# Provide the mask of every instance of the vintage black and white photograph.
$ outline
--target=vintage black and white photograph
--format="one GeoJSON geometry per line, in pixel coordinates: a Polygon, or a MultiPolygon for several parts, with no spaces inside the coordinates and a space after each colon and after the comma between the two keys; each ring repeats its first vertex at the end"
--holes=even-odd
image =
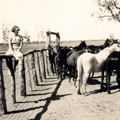
{"type": "Polygon", "coordinates": [[[120,46],[120,0],[0,0],[0,120],[120,120],[120,46]]]}

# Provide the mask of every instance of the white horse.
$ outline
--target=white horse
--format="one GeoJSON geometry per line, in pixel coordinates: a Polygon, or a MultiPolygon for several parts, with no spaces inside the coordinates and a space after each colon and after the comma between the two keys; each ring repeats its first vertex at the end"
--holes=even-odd
{"type": "Polygon", "coordinates": [[[87,95],[86,90],[86,83],[88,79],[91,72],[102,72],[102,76],[101,79],[102,77],[101,87],[103,86],[104,72],[105,63],[108,56],[114,51],[120,51],[120,47],[119,44],[113,44],[113,45],[102,50],[98,53],[96,54],[88,53],[84,53],[78,57],[77,61],[77,65],[78,77],[77,76],[78,84],[78,94],[81,94],[80,90],[80,86],[84,95],[87,95]]]}

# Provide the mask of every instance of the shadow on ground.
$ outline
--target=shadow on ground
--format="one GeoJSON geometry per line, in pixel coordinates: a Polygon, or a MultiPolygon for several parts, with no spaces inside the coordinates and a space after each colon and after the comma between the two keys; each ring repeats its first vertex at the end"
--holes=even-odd
{"type": "MultiPolygon", "coordinates": [[[[58,100],[62,97],[69,95],[71,95],[71,94],[57,95],[57,92],[59,88],[61,85],[62,81],[59,81],[59,82],[53,93],[50,98],[48,98],[44,107],[42,111],[37,114],[33,120],[40,120],[43,114],[46,112],[51,101],[52,100],[58,100]]],[[[31,120],[32,120],[32,119],[31,118],[31,120]]]]}

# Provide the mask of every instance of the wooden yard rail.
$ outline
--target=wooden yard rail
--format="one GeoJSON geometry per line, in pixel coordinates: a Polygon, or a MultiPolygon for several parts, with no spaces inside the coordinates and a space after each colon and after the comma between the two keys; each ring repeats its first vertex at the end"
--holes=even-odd
{"type": "Polygon", "coordinates": [[[0,114],[3,114],[8,112],[11,106],[14,106],[14,103],[18,102],[16,101],[23,98],[31,91],[34,90],[34,87],[41,84],[46,78],[49,75],[53,75],[52,70],[51,72],[51,67],[47,54],[47,49],[43,49],[41,50],[32,50],[25,53],[24,54],[23,60],[19,62],[16,68],[16,69],[15,73],[13,69],[14,57],[12,56],[8,56],[4,54],[1,54],[0,57],[0,114]]]}
{"type": "Polygon", "coordinates": [[[14,71],[13,67],[14,61],[14,57],[9,55],[9,56],[4,53],[0,53],[0,115],[3,115],[4,113],[8,113],[13,106],[13,107],[18,100],[21,100],[30,93],[30,92],[35,90],[35,86],[41,85],[47,77],[48,76],[53,75],[50,62],[49,60],[48,47],[49,46],[51,46],[51,34],[56,35],[56,45],[59,46],[55,48],[59,48],[60,44],[60,37],[59,33],[58,33],[47,31],[46,34],[47,35],[46,40],[46,49],[38,50],[31,50],[23,54],[23,60],[19,60],[18,64],[15,71],[14,71]]]}

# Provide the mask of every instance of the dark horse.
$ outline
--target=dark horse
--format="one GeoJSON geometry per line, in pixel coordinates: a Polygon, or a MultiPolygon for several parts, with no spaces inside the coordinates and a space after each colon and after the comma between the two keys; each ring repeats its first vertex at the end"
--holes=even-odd
{"type": "Polygon", "coordinates": [[[106,47],[110,46],[114,43],[118,43],[117,42],[116,40],[111,40],[107,38],[104,43],[105,44],[97,46],[93,45],[88,45],[84,42],[86,41],[81,41],[81,43],[77,46],[73,47],[73,50],[78,51],[83,49],[84,48],[88,48],[90,50],[91,48],[91,50],[95,52],[93,53],[98,53],[99,52],[106,47]]]}
{"type": "Polygon", "coordinates": [[[117,41],[111,40],[107,38],[103,45],[98,46],[92,45],[90,45],[86,46],[90,49],[94,51],[94,53],[98,53],[99,52],[105,48],[112,45],[113,43],[117,43],[117,41]]]}
{"type": "Polygon", "coordinates": [[[61,81],[63,78],[63,74],[65,73],[66,63],[66,56],[69,51],[71,51],[71,47],[65,47],[67,46],[63,47],[59,47],[57,46],[51,47],[53,46],[48,46],[49,59],[52,69],[53,73],[56,73],[58,78],[60,77],[61,81]]]}
{"type": "Polygon", "coordinates": [[[82,41],[78,46],[73,47],[73,49],[72,51],[70,47],[65,47],[67,46],[63,47],[64,46],[60,47],[58,47],[60,48],[56,50],[58,51],[54,51],[54,48],[58,48],[56,46],[52,48],[50,45],[48,48],[49,54],[49,58],[53,71],[57,73],[58,77],[60,76],[61,79],[63,79],[62,76],[63,73],[65,76],[65,71],[68,67],[69,68],[67,61],[66,61],[68,56],[66,55],[69,53],[69,57],[70,56],[73,51],[77,51],[75,52],[82,50],[83,48],[86,52],[87,49],[89,53],[90,50],[93,54],[94,53],[98,52],[106,47],[111,45],[113,42],[114,41],[112,41],[108,39],[107,39],[103,45],[99,46],[89,45],[88,47],[85,42],[86,41],[82,41]],[[72,52],[70,53],[68,52],[72,52]]]}
{"type": "Polygon", "coordinates": [[[86,45],[85,41],[81,41],[81,43],[77,46],[73,47],[73,50],[76,51],[82,50],[82,49],[87,47],[87,43],[86,45]]]}
{"type": "Polygon", "coordinates": [[[66,72],[67,74],[67,67],[66,58],[69,51],[70,53],[71,49],[72,48],[68,47],[64,46],[66,47],[60,47],[57,54],[56,59],[56,61],[57,65],[56,65],[58,72],[58,79],[60,75],[60,79],[63,80],[65,77],[66,72]]]}
{"type": "Polygon", "coordinates": [[[51,67],[53,74],[56,73],[56,54],[52,47],[53,46],[48,46],[48,49],[49,59],[51,66],[51,67]]]}
{"type": "Polygon", "coordinates": [[[86,52],[94,53],[94,51],[90,49],[86,48],[82,48],[84,49],[77,51],[72,50],[74,51],[72,51],[67,54],[66,63],[67,61],[67,66],[69,73],[69,82],[70,82],[72,75],[72,71],[73,73],[73,78],[76,79],[77,77],[77,69],[76,68],[77,64],[77,60],[80,55],[86,52]]]}
{"type": "Polygon", "coordinates": [[[110,90],[110,78],[112,74],[113,70],[115,70],[113,71],[117,74],[116,81],[117,79],[119,90],[120,88],[120,52],[115,52],[111,53],[108,57],[106,61],[106,76],[107,90],[108,94],[111,93],[110,90]]]}
{"type": "Polygon", "coordinates": [[[71,49],[71,47],[63,46],[65,47],[60,47],[57,54],[57,62],[58,74],[59,74],[61,79],[64,79],[66,74],[67,74],[67,72],[69,69],[68,65],[66,59],[67,61],[68,54],[69,52],[69,56],[73,51],[77,51],[81,50],[86,47],[86,45],[85,41],[82,41],[79,45],[74,47],[71,49]]]}

